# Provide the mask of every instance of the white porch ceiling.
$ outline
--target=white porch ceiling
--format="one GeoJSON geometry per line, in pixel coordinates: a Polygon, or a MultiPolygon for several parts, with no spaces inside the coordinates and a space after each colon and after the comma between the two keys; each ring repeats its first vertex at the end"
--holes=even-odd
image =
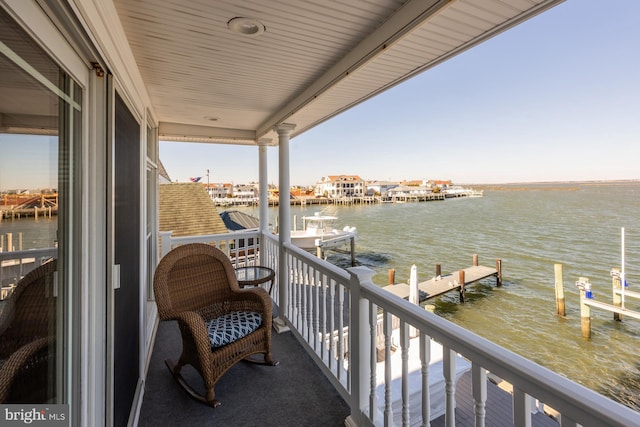
{"type": "Polygon", "coordinates": [[[278,137],[272,129],[281,122],[296,125],[293,137],[349,108],[559,3],[564,0],[306,0],[153,0],[114,0],[117,10],[153,106],[162,140],[254,144],[261,138],[269,139],[274,146],[278,137]],[[245,36],[231,32],[226,23],[234,17],[256,18],[266,26],[266,31],[258,36],[245,36]]]}

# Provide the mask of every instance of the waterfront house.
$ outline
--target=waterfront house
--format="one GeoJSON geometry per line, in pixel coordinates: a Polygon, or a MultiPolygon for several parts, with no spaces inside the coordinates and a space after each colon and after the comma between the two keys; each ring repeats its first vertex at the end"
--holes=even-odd
{"type": "MultiPolygon", "coordinates": [[[[273,342],[291,355],[272,378],[315,373],[322,381],[275,383],[264,370],[244,377],[232,370],[226,375],[239,381],[264,377],[259,395],[241,391],[224,396],[224,403],[234,414],[226,426],[250,412],[253,425],[282,425],[281,419],[301,407],[299,425],[305,425],[304,413],[323,414],[347,406],[346,425],[384,425],[395,396],[380,410],[376,402],[376,340],[391,335],[392,318],[399,319],[400,351],[406,351],[410,326],[415,328],[425,348],[432,337],[444,346],[443,361],[447,425],[455,425],[455,360],[458,353],[471,362],[475,423],[485,425],[487,369],[512,383],[514,425],[530,425],[531,395],[562,413],[562,425],[639,425],[637,413],[536,365],[374,286],[366,269],[342,270],[290,245],[289,191],[279,192],[279,236],[269,233],[266,197],[260,200],[260,230],[251,232],[162,238],[160,254],[158,202],[159,182],[158,140],[253,145],[258,158],[260,194],[268,194],[267,150],[277,150],[279,189],[290,189],[289,162],[290,140],[352,107],[555,6],[561,0],[380,0],[345,2],[301,2],[294,0],[143,1],[127,0],[0,0],[0,124],[5,150],[18,151],[28,146],[45,153],[55,177],[53,184],[60,194],[56,241],[35,252],[0,252],[0,261],[57,257],[55,288],[46,294],[52,311],[38,353],[45,380],[10,383],[41,394],[39,400],[19,400],[30,403],[47,401],[47,409],[66,411],[65,421],[74,426],[118,426],[146,424],[140,409],[151,394],[150,362],[157,352],[173,354],[180,351],[165,333],[171,327],[159,324],[151,283],[158,258],[173,246],[190,241],[216,242],[219,247],[232,248],[235,238],[260,241],[259,256],[242,262],[258,262],[277,271],[273,297],[278,309],[273,342]],[[300,392],[281,397],[290,388],[303,390],[309,384],[331,386],[330,398],[313,401],[320,410],[314,412],[300,392]],[[320,317],[310,290],[332,301],[320,317]]],[[[157,395],[172,396],[170,402],[151,410],[158,417],[147,425],[167,424],[170,415],[191,426],[202,404],[180,400],[166,370],[167,385],[152,390],[157,395]]],[[[364,192],[359,180],[341,181],[341,194],[364,192]]],[[[24,155],[13,178],[25,179],[34,169],[24,155]]],[[[197,420],[204,423],[225,412],[210,411],[197,420]]],[[[242,167],[244,158],[224,159],[242,167]]],[[[421,416],[429,417],[428,405],[423,405],[421,416]]],[[[227,253],[237,263],[240,254],[227,253]]],[[[384,340],[384,353],[392,347],[384,340]]]]}
{"type": "Polygon", "coordinates": [[[227,197],[232,197],[233,193],[233,185],[230,183],[208,183],[210,184],[205,184],[208,192],[211,198],[218,203],[223,203],[227,197]]]}
{"type": "Polygon", "coordinates": [[[379,195],[384,197],[390,189],[396,188],[399,184],[397,182],[383,181],[371,181],[366,184],[367,190],[367,195],[379,195]]]}
{"type": "Polygon", "coordinates": [[[257,190],[254,185],[240,184],[233,185],[232,196],[237,202],[251,203],[255,202],[257,198],[257,190]]]}
{"type": "Polygon", "coordinates": [[[363,197],[365,192],[365,181],[356,175],[333,175],[324,177],[316,184],[314,192],[317,197],[342,198],[345,197],[363,197]]]}

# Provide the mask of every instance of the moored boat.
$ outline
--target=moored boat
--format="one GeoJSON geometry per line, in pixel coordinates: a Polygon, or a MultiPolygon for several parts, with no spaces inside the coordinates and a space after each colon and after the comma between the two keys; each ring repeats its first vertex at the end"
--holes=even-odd
{"type": "Polygon", "coordinates": [[[357,232],[356,227],[352,227],[346,226],[340,230],[333,227],[338,218],[335,216],[325,215],[321,215],[318,211],[314,216],[303,216],[303,230],[291,230],[291,242],[298,247],[309,250],[321,246],[326,249],[336,247],[344,244],[348,242],[352,239],[357,239],[357,232]]]}

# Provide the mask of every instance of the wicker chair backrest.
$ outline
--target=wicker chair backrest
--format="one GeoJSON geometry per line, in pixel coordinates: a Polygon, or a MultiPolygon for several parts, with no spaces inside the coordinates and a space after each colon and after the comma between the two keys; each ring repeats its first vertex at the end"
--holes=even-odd
{"type": "Polygon", "coordinates": [[[56,301],[54,289],[54,273],[58,267],[55,259],[36,268],[23,277],[18,283],[15,289],[8,299],[4,301],[7,319],[3,321],[5,325],[0,333],[0,358],[6,357],[23,345],[36,339],[55,335],[56,321],[56,301]]]}
{"type": "Polygon", "coordinates": [[[228,300],[232,293],[232,289],[237,291],[239,288],[233,267],[228,257],[220,250],[210,245],[199,243],[178,246],[162,258],[156,269],[154,280],[154,290],[160,318],[164,320],[174,319],[176,314],[185,311],[196,311],[228,300]]]}

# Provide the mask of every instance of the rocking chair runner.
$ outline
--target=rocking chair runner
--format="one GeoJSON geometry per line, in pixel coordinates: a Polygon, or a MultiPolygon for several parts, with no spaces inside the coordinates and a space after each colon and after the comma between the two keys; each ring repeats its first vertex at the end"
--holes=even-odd
{"type": "Polygon", "coordinates": [[[167,358],[165,362],[179,384],[194,398],[215,407],[221,403],[215,399],[214,386],[226,371],[243,359],[258,363],[277,365],[271,356],[272,305],[268,293],[262,288],[240,289],[230,259],[221,251],[211,245],[197,243],[178,246],[162,258],[155,272],[154,289],[160,320],[177,320],[182,337],[183,349],[177,364],[167,358]],[[190,364],[202,375],[206,391],[206,396],[198,394],[184,379],[180,373],[182,366],[190,364]],[[264,356],[264,363],[246,358],[261,352],[264,356]]]}

